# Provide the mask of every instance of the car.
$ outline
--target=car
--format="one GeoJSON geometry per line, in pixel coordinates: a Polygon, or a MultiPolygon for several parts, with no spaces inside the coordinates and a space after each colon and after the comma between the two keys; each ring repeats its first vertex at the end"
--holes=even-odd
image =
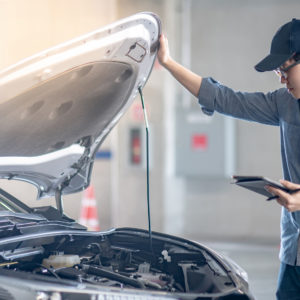
{"type": "Polygon", "coordinates": [[[0,72],[0,179],[24,181],[37,187],[37,198],[55,197],[56,206],[30,207],[4,190],[0,188],[0,299],[49,299],[53,300],[60,299],[254,299],[249,289],[246,273],[235,263],[202,244],[171,235],[135,228],[120,228],[104,231],[89,231],[63,212],[62,196],[84,190],[89,186],[95,155],[105,138],[144,87],[151,72],[156,58],[161,30],[159,16],[146,12],[136,14],[95,31],[35,55],[0,72]]]}

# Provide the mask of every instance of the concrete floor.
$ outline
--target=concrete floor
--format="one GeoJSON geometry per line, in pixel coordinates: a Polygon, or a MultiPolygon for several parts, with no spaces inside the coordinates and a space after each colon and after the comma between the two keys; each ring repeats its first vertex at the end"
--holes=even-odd
{"type": "Polygon", "coordinates": [[[279,261],[278,257],[279,249],[279,245],[261,245],[230,243],[215,243],[207,242],[206,245],[228,257],[235,261],[239,265],[248,273],[249,281],[249,285],[252,292],[257,300],[274,300],[275,296],[277,281],[277,276],[279,268],[279,261]]]}

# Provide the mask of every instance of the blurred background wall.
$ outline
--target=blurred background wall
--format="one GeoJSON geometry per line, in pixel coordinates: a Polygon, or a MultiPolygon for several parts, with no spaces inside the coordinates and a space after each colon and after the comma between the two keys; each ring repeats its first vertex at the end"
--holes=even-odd
{"type": "MultiPolygon", "coordinates": [[[[249,175],[263,175],[276,180],[282,177],[281,169],[278,128],[256,124],[215,115],[211,118],[204,117],[196,98],[191,97],[160,65],[156,65],[144,90],[144,95],[149,114],[151,162],[150,176],[152,225],[154,230],[198,239],[244,241],[261,241],[265,243],[279,243],[279,228],[280,208],[275,202],[267,203],[264,198],[231,184],[230,176],[234,174],[249,175]]],[[[189,68],[203,76],[211,76],[236,90],[265,92],[281,87],[274,73],[257,73],[252,67],[268,53],[271,39],[278,27],[292,19],[300,9],[300,2],[296,0],[188,0],[59,0],[0,0],[0,65],[1,69],[39,51],[98,28],[119,19],[141,11],[153,11],[161,17],[163,31],[168,37],[172,56],[189,68]]],[[[141,164],[133,164],[130,158],[132,147],[129,136],[136,130],[143,138],[144,124],[139,115],[140,99],[136,99],[131,108],[100,148],[110,154],[96,160],[92,180],[97,201],[100,227],[103,231],[112,227],[127,226],[147,228],[146,191],[146,174],[143,155],[145,141],[141,140],[141,164]]],[[[34,188],[24,183],[18,183],[17,188],[10,182],[3,181],[0,186],[31,205],[55,204],[53,199],[33,200],[36,192],[34,188]]],[[[64,196],[65,211],[70,216],[78,220],[82,193],[64,196]]]]}

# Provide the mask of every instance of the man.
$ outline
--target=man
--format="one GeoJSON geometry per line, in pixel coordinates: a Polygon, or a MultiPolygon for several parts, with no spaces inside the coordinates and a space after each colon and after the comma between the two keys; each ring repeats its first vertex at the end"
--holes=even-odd
{"type": "MultiPolygon", "coordinates": [[[[167,39],[162,35],[160,39],[160,48],[158,52],[159,62],[186,88],[198,99],[204,113],[211,115],[215,111],[235,117],[280,127],[282,162],[285,180],[281,180],[282,185],[290,189],[300,189],[300,184],[300,20],[295,19],[280,27],[273,38],[269,55],[254,67],[258,72],[275,71],[280,78],[281,82],[286,87],[266,94],[257,92],[253,93],[236,92],[211,78],[203,78],[180,65],[170,57],[167,39]]],[[[278,282],[277,299],[300,299],[300,242],[299,238],[300,226],[300,192],[289,194],[269,186],[266,188],[274,195],[278,196],[277,202],[282,205],[281,224],[281,247],[279,256],[281,263],[278,282]]]]}

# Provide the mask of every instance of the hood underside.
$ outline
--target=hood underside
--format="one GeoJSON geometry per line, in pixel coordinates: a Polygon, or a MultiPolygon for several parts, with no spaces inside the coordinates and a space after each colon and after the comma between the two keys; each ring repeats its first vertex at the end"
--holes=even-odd
{"type": "Polygon", "coordinates": [[[88,187],[95,154],[103,140],[135,98],[139,87],[143,87],[151,72],[156,55],[160,28],[159,17],[149,13],[140,13],[96,31],[38,54],[5,70],[0,73],[0,178],[23,180],[34,184],[38,189],[38,197],[53,196],[58,191],[64,194],[72,193],[88,187]]]}

